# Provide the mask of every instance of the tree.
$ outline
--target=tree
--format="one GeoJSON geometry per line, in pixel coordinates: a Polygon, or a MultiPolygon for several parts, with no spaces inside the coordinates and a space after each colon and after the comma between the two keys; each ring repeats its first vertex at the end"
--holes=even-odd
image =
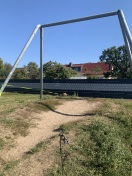
{"type": "Polygon", "coordinates": [[[29,62],[27,66],[26,67],[28,73],[28,77],[31,79],[35,79],[39,78],[39,70],[38,65],[34,62],[29,62]]]}
{"type": "Polygon", "coordinates": [[[28,74],[27,76],[27,70],[24,68],[16,68],[16,69],[12,76],[14,80],[15,79],[27,79],[28,74]]]}
{"type": "Polygon", "coordinates": [[[12,65],[8,63],[4,63],[5,76],[6,77],[7,77],[12,68],[12,65]]]}
{"type": "Polygon", "coordinates": [[[11,70],[12,66],[11,64],[7,63],[3,63],[3,61],[0,57],[0,78],[1,78],[5,79],[8,75],[11,70]]]}
{"type": "Polygon", "coordinates": [[[110,71],[105,73],[104,74],[105,77],[109,77],[110,76],[120,78],[132,78],[132,71],[130,69],[130,64],[129,62],[127,53],[126,48],[125,46],[121,46],[117,48],[114,46],[115,47],[108,48],[108,49],[103,51],[101,57],[100,55],[100,60],[101,62],[105,62],[111,64],[113,66],[113,70],[110,71]]]}
{"type": "Polygon", "coordinates": [[[2,58],[0,58],[0,70],[4,68],[4,64],[2,58]]]}
{"type": "Polygon", "coordinates": [[[0,58],[0,78],[3,78],[4,76],[4,69],[3,71],[4,67],[4,66],[2,58],[0,58]]]}
{"type": "Polygon", "coordinates": [[[76,75],[78,73],[70,68],[64,66],[56,62],[49,61],[48,63],[47,61],[47,63],[43,65],[44,77],[48,79],[67,79],[71,77],[72,76],[76,75]]]}

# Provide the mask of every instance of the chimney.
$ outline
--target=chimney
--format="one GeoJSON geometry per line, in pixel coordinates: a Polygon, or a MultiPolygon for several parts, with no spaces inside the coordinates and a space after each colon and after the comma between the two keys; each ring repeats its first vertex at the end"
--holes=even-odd
{"type": "Polygon", "coordinates": [[[69,65],[69,67],[72,67],[72,62],[70,62],[69,65]]]}

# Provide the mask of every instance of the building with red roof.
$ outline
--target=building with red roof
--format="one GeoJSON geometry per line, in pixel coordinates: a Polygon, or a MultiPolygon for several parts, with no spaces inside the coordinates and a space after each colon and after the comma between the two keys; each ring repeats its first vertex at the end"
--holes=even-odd
{"type": "Polygon", "coordinates": [[[85,76],[93,78],[95,77],[98,78],[102,78],[104,77],[104,73],[112,70],[112,65],[107,63],[97,62],[99,63],[88,63],[74,64],[70,63],[66,65],[65,66],[69,67],[76,71],[77,71],[79,76],[85,76]]]}

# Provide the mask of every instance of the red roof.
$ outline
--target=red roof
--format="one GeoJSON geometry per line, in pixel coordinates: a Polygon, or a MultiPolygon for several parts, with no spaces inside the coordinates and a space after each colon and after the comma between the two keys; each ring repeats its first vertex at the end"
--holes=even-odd
{"type": "Polygon", "coordinates": [[[93,75],[97,74],[101,75],[102,74],[105,72],[109,71],[110,69],[110,68],[109,64],[103,63],[88,63],[84,64],[82,69],[81,72],[85,74],[95,74],[93,75]]]}
{"type": "Polygon", "coordinates": [[[99,63],[85,63],[77,64],[73,64],[69,65],[69,64],[64,65],[72,68],[81,67],[81,69],[80,73],[94,75],[103,75],[104,72],[106,72],[110,71],[111,67],[109,64],[105,63],[97,62],[99,63]]]}

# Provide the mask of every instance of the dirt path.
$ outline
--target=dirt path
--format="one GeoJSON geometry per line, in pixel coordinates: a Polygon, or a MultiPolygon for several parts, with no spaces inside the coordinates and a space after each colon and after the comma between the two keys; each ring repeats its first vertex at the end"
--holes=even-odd
{"type": "Polygon", "coordinates": [[[67,101],[62,104],[63,105],[58,106],[56,110],[54,111],[43,112],[40,114],[38,114],[34,117],[36,118],[35,123],[37,124],[36,127],[30,128],[29,135],[28,135],[25,137],[20,137],[16,138],[15,143],[16,143],[15,147],[14,147],[7,152],[5,155],[5,152],[3,158],[7,161],[18,159],[26,152],[30,150],[32,148],[38,143],[43,140],[49,138],[54,135],[56,134],[55,129],[57,129],[60,125],[71,121],[75,121],[80,119],[85,118],[84,113],[92,110],[99,106],[99,102],[89,102],[85,100],[75,100],[73,101],[67,101]]]}

